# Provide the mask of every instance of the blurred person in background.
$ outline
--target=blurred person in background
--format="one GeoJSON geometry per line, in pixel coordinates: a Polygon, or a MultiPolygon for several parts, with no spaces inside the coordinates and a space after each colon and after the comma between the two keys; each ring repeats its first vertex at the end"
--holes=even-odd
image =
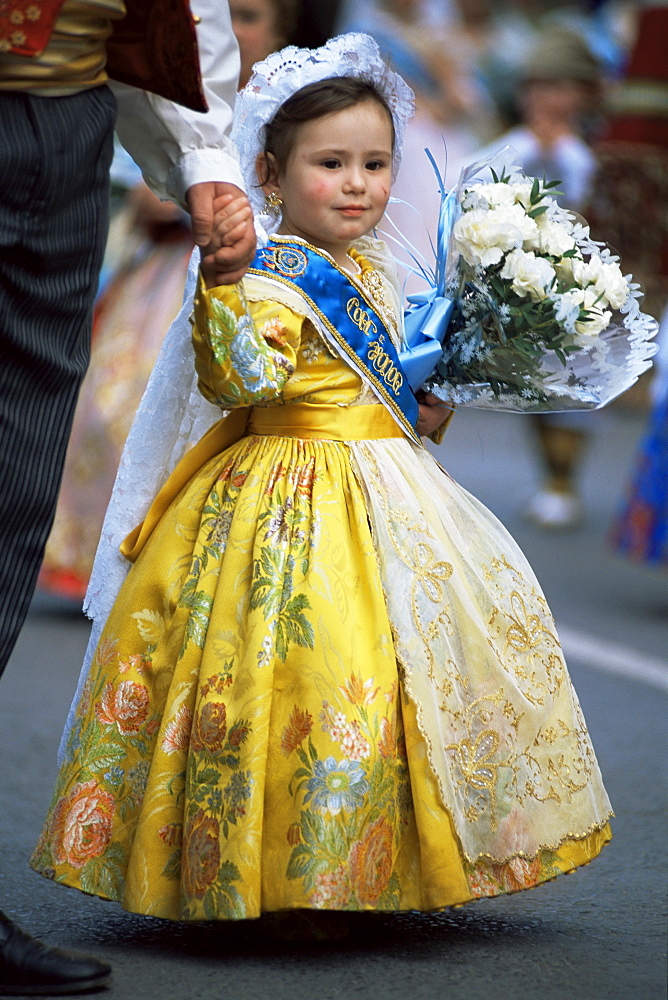
{"type": "Polygon", "coordinates": [[[667,569],[668,565],[668,307],[665,307],[658,334],[659,351],[655,358],[654,370],[650,391],[651,408],[645,429],[638,446],[626,490],[610,532],[611,543],[618,553],[638,562],[667,569]]]}
{"type": "Polygon", "coordinates": [[[558,199],[562,205],[575,211],[581,211],[588,196],[592,177],[596,166],[595,154],[586,138],[588,124],[600,105],[602,90],[601,67],[584,38],[572,31],[558,26],[549,26],[538,36],[522,66],[516,98],[520,122],[502,134],[483,152],[484,156],[506,145],[512,146],[524,171],[530,175],[560,181],[558,199]]]}
{"type": "Polygon", "coordinates": [[[526,57],[546,32],[566,30],[581,37],[598,63],[605,78],[617,78],[622,71],[629,45],[629,35],[633,32],[635,0],[575,0],[567,4],[558,0],[506,0],[500,3],[489,0],[459,0],[463,15],[469,44],[473,46],[480,72],[496,102],[499,113],[508,127],[522,121],[521,97],[526,57]]]}
{"type": "Polygon", "coordinates": [[[621,555],[665,569],[668,565],[668,61],[665,53],[668,36],[668,5],[646,5],[639,13],[636,36],[624,80],[611,95],[609,125],[597,148],[599,166],[593,185],[589,211],[594,237],[608,241],[623,252],[625,263],[643,285],[645,293],[644,308],[660,320],[659,347],[649,388],[650,412],[634,458],[627,488],[610,533],[611,543],[621,555]]]}
{"type": "Polygon", "coordinates": [[[457,14],[455,27],[457,48],[495,109],[500,131],[517,121],[516,101],[520,68],[528,50],[534,45],[539,29],[539,18],[544,14],[545,4],[537,0],[524,0],[520,2],[495,2],[491,0],[456,0],[455,6],[457,14]]]}
{"type": "MultiPolygon", "coordinates": [[[[303,22],[307,7],[313,6],[308,0],[229,0],[233,30],[239,45],[241,60],[241,67],[239,81],[239,90],[245,86],[251,74],[254,63],[263,59],[272,52],[277,50],[288,44],[301,44],[295,41],[298,23],[303,22]]],[[[321,0],[323,7],[327,6],[328,0],[321,0]]]]}
{"type": "MultiPolygon", "coordinates": [[[[416,113],[407,125],[400,170],[393,188],[393,200],[380,227],[398,260],[408,268],[416,267],[405,243],[411,244],[421,262],[433,265],[431,240],[435,235],[440,205],[439,184],[424,149],[430,149],[440,167],[445,170],[447,185],[456,184],[462,166],[469,161],[476,149],[498,131],[498,124],[491,101],[458,51],[456,5],[450,5],[440,14],[424,0],[380,0],[372,5],[353,4],[351,16],[344,24],[345,30],[368,32],[374,37],[387,61],[408,82],[415,94],[416,113]]],[[[425,282],[406,271],[406,292],[423,291],[425,282]]]]}
{"type": "MultiPolygon", "coordinates": [[[[141,172],[121,146],[117,144],[111,170],[117,208],[111,226],[101,286],[95,308],[90,365],[79,395],[55,517],[38,580],[39,589],[64,599],[80,602],[85,594],[103,522],[126,437],[170,323],[180,309],[189,259],[193,248],[189,217],[172,202],[160,202],[141,179],[141,172]]],[[[230,16],[240,52],[240,88],[245,86],[254,63],[291,40],[300,0],[230,0],[230,16]]]]}
{"type": "MultiPolygon", "coordinates": [[[[587,138],[587,127],[595,118],[601,102],[603,81],[601,65],[584,37],[570,28],[557,23],[545,27],[537,36],[521,67],[516,102],[521,122],[504,133],[479,154],[484,159],[508,145],[517,153],[515,159],[527,175],[560,182],[558,200],[566,208],[580,213],[586,206],[596,166],[596,156],[587,138]]],[[[584,511],[577,483],[579,468],[587,440],[587,427],[592,414],[538,414],[531,418],[530,425],[542,471],[542,481],[538,491],[529,501],[526,512],[529,518],[543,528],[571,528],[580,522],[584,511]]]]}

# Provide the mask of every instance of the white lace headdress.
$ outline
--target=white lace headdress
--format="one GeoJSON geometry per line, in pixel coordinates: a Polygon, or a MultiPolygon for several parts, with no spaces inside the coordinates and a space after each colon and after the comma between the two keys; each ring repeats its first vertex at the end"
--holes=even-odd
{"type": "MultiPolygon", "coordinates": [[[[197,279],[200,252],[196,249],[191,257],[181,310],[169,329],[126,442],[104,522],[83,610],[94,622],[78,686],[59,752],[62,760],[77,703],[106,620],[131,564],[118,551],[123,538],[144,518],[155,495],[184,454],[223,414],[199,393],[191,343],[190,317],[197,279]]],[[[395,134],[393,177],[399,168],[405,126],[414,109],[412,90],[385,64],[375,41],[366,34],[352,33],[333,38],[320,48],[312,50],[288,47],[255,65],[252,76],[236,101],[232,137],[238,148],[249,197],[256,219],[259,241],[264,242],[262,211],[265,196],[256,183],[255,161],[263,147],[264,127],[287,98],[308,84],[332,77],[350,76],[371,81],[382,94],[392,112],[395,134]]],[[[364,240],[364,253],[382,267],[382,243],[364,240]]]]}

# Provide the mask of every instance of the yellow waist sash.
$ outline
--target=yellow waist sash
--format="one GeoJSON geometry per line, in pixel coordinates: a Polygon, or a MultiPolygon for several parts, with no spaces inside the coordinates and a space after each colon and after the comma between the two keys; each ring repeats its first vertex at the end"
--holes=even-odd
{"type": "Polygon", "coordinates": [[[406,436],[390,413],[383,405],[377,404],[353,406],[344,406],[302,403],[298,403],[277,407],[253,408],[246,433],[252,434],[343,441],[353,441],[388,438],[402,438],[406,436]]]}
{"type": "Polygon", "coordinates": [[[246,408],[235,410],[212,426],[196,445],[186,453],[170,475],[151,505],[143,522],[126,537],[120,547],[121,554],[131,561],[135,561],[158,522],[181,491],[199,470],[211,459],[246,435],[275,436],[342,441],[352,441],[391,438],[404,438],[405,434],[387,409],[381,404],[342,407],[334,405],[298,403],[266,408],[246,408]]]}

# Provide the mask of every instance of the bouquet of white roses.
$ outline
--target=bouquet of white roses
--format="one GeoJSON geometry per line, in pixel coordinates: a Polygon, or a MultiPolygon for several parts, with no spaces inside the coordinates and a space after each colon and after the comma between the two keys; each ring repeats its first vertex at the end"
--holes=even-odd
{"type": "Polygon", "coordinates": [[[591,239],[586,223],[558,205],[552,183],[524,176],[517,168],[506,169],[513,153],[508,147],[492,162],[465,170],[456,195],[457,211],[448,240],[446,268],[446,294],[455,301],[455,310],[443,339],[442,356],[423,387],[454,403],[521,411],[584,409],[601,407],[631,386],[651,364],[657,322],[639,310],[640,289],[621,270],[618,259],[606,246],[591,239]]]}

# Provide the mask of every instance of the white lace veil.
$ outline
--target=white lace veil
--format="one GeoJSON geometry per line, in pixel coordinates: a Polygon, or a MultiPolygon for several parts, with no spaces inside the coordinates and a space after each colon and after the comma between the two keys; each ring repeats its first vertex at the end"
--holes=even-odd
{"type": "MultiPolygon", "coordinates": [[[[169,329],[127,439],[104,522],[83,609],[94,622],[81,674],[61,744],[59,758],[63,759],[75,709],[91,665],[102,630],[131,564],[118,551],[123,538],[144,518],[157,492],[185,453],[224,413],[205,400],[198,390],[192,350],[190,319],[199,263],[199,252],[196,248],[190,260],[182,308],[169,329]]],[[[385,65],[376,42],[366,34],[352,33],[333,38],[317,50],[288,47],[257,64],[249,81],[237,100],[232,131],[255,217],[258,242],[262,244],[272,227],[262,212],[265,196],[256,183],[255,163],[264,143],[264,126],[286,99],[307,84],[332,77],[349,76],[369,80],[380,90],[392,113],[395,132],[393,177],[399,168],[405,124],[414,111],[413,93],[403,80],[385,65]]],[[[400,297],[394,260],[384,244],[368,236],[357,242],[361,252],[386,274],[400,297]]]]}

